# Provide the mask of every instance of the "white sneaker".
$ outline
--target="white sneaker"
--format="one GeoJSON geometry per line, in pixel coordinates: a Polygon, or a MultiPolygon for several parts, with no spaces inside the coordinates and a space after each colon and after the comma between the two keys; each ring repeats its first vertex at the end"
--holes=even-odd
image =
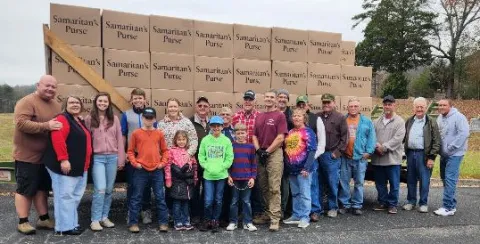
{"type": "Polygon", "coordinates": [[[103,229],[103,228],[98,221],[95,221],[91,223],[90,227],[92,231],[102,231],[103,229]]]}
{"type": "Polygon", "coordinates": [[[300,228],[304,229],[305,228],[309,226],[309,222],[304,221],[300,221],[297,227],[300,228]]]}
{"type": "Polygon", "coordinates": [[[327,216],[331,218],[336,218],[337,216],[337,210],[330,210],[327,212],[327,216]]]}
{"type": "Polygon", "coordinates": [[[103,219],[105,220],[100,221],[100,223],[103,227],[108,228],[114,228],[115,226],[116,225],[107,218],[103,219]]]}
{"type": "Polygon", "coordinates": [[[230,223],[226,228],[227,231],[232,231],[236,229],[237,229],[237,224],[233,223],[230,223]]]}
{"type": "Polygon", "coordinates": [[[418,212],[423,213],[428,213],[428,206],[427,205],[423,205],[418,208],[418,212]]]}
{"type": "Polygon", "coordinates": [[[442,208],[437,209],[439,210],[434,211],[435,214],[441,216],[453,216],[455,214],[456,210],[457,209],[454,209],[448,210],[442,207],[442,208]]]}
{"type": "Polygon", "coordinates": [[[412,210],[414,207],[414,205],[409,203],[408,203],[404,205],[403,205],[402,209],[408,211],[412,210]]]}
{"type": "Polygon", "coordinates": [[[152,213],[151,215],[151,210],[144,210],[146,211],[141,211],[141,216],[143,225],[144,224],[148,224],[152,223],[152,218],[151,220],[152,213]]]}
{"type": "Polygon", "coordinates": [[[249,224],[244,224],[243,228],[246,230],[253,232],[253,231],[257,231],[257,227],[252,224],[253,223],[247,223],[249,224]]]}
{"type": "Polygon", "coordinates": [[[290,218],[283,220],[283,223],[286,224],[294,224],[298,225],[300,222],[300,220],[295,218],[292,215],[290,218]]]}

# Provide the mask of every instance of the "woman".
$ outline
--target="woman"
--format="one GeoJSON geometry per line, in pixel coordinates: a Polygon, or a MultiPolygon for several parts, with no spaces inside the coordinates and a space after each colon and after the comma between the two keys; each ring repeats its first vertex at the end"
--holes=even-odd
{"type": "Polygon", "coordinates": [[[63,112],[56,117],[57,121],[62,122],[62,128],[57,131],[52,131],[50,136],[51,140],[42,160],[48,171],[51,177],[54,199],[55,231],[57,235],[80,235],[84,229],[79,226],[78,219],[78,207],[85,190],[87,181],[87,173],[91,161],[92,151],[92,144],[91,135],[80,116],[83,109],[83,103],[78,97],[68,96],[65,100],[63,106],[63,112]]]}
{"type": "Polygon", "coordinates": [[[313,165],[315,153],[317,148],[317,144],[315,132],[310,128],[304,125],[307,123],[308,119],[307,115],[303,109],[295,108],[292,114],[292,119],[294,128],[290,130],[285,140],[285,168],[289,176],[290,187],[292,195],[293,215],[284,221],[285,224],[295,224],[300,228],[305,228],[309,226],[311,206],[311,174],[313,171],[313,165]]]}
{"type": "Polygon", "coordinates": [[[220,112],[220,116],[223,118],[224,122],[222,133],[229,138],[232,142],[232,144],[235,140],[235,135],[234,130],[232,124],[232,111],[230,108],[226,107],[222,107],[221,111],[220,112]]]}
{"type": "Polygon", "coordinates": [[[110,95],[101,91],[94,99],[94,105],[90,114],[85,119],[85,124],[92,134],[93,140],[93,164],[92,175],[94,188],[91,211],[91,223],[90,227],[92,231],[100,231],[104,228],[112,228],[116,226],[108,218],[109,213],[112,200],[112,194],[117,172],[117,169],[123,169],[125,162],[125,153],[123,149],[124,144],[120,122],[118,118],[113,113],[110,95]]]}

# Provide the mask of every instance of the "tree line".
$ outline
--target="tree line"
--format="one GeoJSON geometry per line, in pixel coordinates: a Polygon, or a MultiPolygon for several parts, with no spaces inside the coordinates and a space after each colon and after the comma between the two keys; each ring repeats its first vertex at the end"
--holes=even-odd
{"type": "Polygon", "coordinates": [[[4,85],[0,85],[0,113],[13,113],[16,102],[23,97],[28,94],[32,93],[35,89],[35,85],[15,86],[13,87],[6,84],[2,84],[4,85]]]}

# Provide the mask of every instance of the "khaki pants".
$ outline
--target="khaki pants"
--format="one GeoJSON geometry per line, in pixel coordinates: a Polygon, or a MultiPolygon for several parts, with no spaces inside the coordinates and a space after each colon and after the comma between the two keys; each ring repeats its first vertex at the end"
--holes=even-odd
{"type": "Polygon", "coordinates": [[[258,178],[265,204],[266,212],[270,218],[272,222],[279,222],[281,218],[281,197],[280,188],[284,165],[283,160],[283,152],[281,148],[271,153],[267,161],[266,165],[258,164],[258,178]]]}

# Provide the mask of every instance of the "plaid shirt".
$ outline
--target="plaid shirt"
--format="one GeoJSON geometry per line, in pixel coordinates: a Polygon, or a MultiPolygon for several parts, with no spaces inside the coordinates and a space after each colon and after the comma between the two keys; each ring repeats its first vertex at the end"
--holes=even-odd
{"type": "Polygon", "coordinates": [[[236,112],[232,120],[232,126],[234,127],[237,123],[241,123],[246,125],[247,127],[247,141],[248,143],[252,143],[252,139],[254,132],[254,130],[255,120],[260,113],[259,111],[255,110],[253,110],[248,116],[243,109],[241,110],[236,112]]]}

